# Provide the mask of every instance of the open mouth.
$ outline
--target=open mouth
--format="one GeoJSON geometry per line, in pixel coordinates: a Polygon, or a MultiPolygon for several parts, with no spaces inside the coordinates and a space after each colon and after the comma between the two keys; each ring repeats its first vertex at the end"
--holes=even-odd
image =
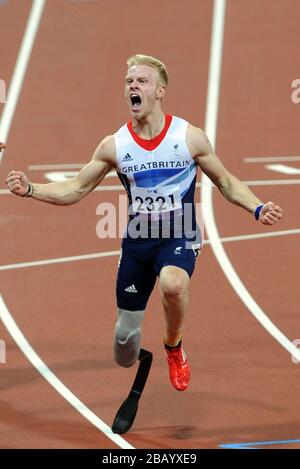
{"type": "Polygon", "coordinates": [[[141,100],[140,96],[136,94],[132,94],[130,97],[132,106],[135,110],[136,109],[141,105],[141,100]]]}

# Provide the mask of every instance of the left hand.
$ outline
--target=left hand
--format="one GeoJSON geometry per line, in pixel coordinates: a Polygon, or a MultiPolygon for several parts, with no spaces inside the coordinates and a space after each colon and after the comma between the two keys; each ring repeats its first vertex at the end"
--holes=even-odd
{"type": "Polygon", "coordinates": [[[6,145],[0,142],[0,152],[6,148],[6,145]]]}
{"type": "Polygon", "coordinates": [[[279,206],[274,204],[273,202],[269,201],[263,206],[259,214],[259,221],[264,224],[267,225],[271,225],[271,226],[278,222],[283,216],[283,209],[279,206]]]}

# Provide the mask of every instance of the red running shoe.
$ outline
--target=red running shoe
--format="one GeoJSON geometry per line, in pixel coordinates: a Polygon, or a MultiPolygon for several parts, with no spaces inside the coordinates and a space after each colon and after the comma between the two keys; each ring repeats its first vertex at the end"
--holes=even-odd
{"type": "Polygon", "coordinates": [[[183,349],[180,341],[177,347],[169,347],[165,345],[166,356],[169,368],[169,372],[170,380],[175,389],[179,391],[183,391],[187,389],[190,379],[190,368],[187,359],[186,355],[183,349]]]}

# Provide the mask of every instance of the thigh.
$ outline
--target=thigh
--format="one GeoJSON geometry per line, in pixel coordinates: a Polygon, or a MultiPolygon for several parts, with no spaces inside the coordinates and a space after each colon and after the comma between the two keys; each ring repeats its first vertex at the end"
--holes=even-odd
{"type": "Polygon", "coordinates": [[[149,255],[147,247],[147,243],[139,242],[135,243],[123,241],[122,248],[117,277],[116,293],[117,295],[117,303],[119,308],[134,311],[145,309],[150,295],[154,287],[156,279],[156,274],[153,267],[153,262],[149,255]]]}
{"type": "Polygon", "coordinates": [[[159,275],[163,267],[170,266],[175,266],[185,270],[190,277],[192,276],[195,266],[195,261],[199,252],[199,245],[193,243],[185,238],[175,238],[165,242],[158,251],[155,260],[155,270],[158,276],[159,275]]]}

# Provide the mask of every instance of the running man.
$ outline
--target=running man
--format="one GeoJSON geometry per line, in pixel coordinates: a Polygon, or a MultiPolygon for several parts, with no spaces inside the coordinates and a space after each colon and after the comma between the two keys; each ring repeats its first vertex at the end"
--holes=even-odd
{"type": "Polygon", "coordinates": [[[95,151],[90,162],[74,177],[68,181],[40,184],[31,182],[25,174],[19,171],[11,171],[5,181],[13,194],[57,205],[67,205],[77,203],[97,187],[111,170],[115,168],[127,192],[129,201],[129,221],[123,241],[116,288],[118,313],[114,342],[115,361],[122,366],[129,367],[135,363],[139,355],[141,338],[141,325],[148,300],[158,277],[166,323],[165,334],[163,340],[168,364],[171,383],[178,391],[184,391],[188,386],[190,378],[190,368],[182,346],[184,320],[188,306],[190,279],[194,271],[195,261],[201,242],[199,238],[195,220],[194,199],[197,166],[210,178],[226,199],[248,211],[256,220],[266,225],[273,225],[283,217],[283,210],[272,202],[263,203],[247,186],[228,171],[214,152],[205,133],[181,118],[164,114],[162,104],[168,83],[168,75],[165,65],[158,59],[143,55],[134,55],[127,60],[128,69],[125,81],[125,98],[128,105],[131,120],[112,135],[108,136],[101,141],[95,151]]]}

